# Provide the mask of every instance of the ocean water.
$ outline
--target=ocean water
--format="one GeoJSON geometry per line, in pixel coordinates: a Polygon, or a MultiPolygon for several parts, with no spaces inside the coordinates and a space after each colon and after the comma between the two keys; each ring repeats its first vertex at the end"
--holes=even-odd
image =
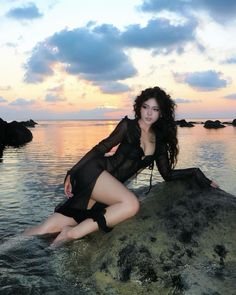
{"type": "MultiPolygon", "coordinates": [[[[37,224],[53,212],[55,205],[64,199],[63,190],[63,182],[66,171],[87,151],[112,131],[118,121],[41,121],[36,127],[31,129],[33,136],[33,141],[20,148],[14,148],[10,147],[5,149],[0,164],[0,203],[1,207],[0,216],[0,294],[80,294],[90,294],[88,290],[84,290],[79,283],[79,279],[70,279],[58,265],[63,265],[63,254],[71,248],[68,244],[57,250],[52,250],[49,246],[52,240],[52,236],[26,238],[21,235],[22,231],[29,226],[37,224]]],[[[236,159],[235,155],[236,137],[236,128],[230,125],[224,128],[216,130],[208,130],[199,124],[192,128],[178,128],[178,134],[180,149],[179,159],[177,168],[200,167],[208,177],[217,181],[222,189],[236,196],[236,159]]],[[[147,168],[138,177],[127,184],[129,188],[134,190],[142,195],[149,183],[150,172],[147,168]]],[[[163,181],[156,170],[153,179],[153,184],[163,181]]]]}

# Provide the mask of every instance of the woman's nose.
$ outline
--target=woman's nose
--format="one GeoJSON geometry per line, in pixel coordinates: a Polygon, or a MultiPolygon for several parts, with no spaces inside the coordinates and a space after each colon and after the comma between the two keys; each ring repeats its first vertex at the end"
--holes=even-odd
{"type": "Polygon", "coordinates": [[[152,113],[152,109],[148,109],[148,115],[151,115],[152,113]]]}

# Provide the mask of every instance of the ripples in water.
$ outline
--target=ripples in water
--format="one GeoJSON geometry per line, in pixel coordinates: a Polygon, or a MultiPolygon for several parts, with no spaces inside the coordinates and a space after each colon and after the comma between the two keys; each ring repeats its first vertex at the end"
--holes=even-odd
{"type": "MultiPolygon", "coordinates": [[[[32,142],[19,149],[11,148],[6,148],[0,166],[0,200],[1,204],[0,219],[0,295],[23,294],[77,294],[81,295],[95,294],[93,290],[84,289],[81,280],[84,269],[79,265],[71,266],[67,264],[68,253],[73,256],[70,245],[66,245],[59,249],[53,250],[49,247],[53,236],[28,238],[18,235],[26,228],[39,223],[53,212],[55,206],[64,199],[63,190],[63,184],[65,173],[85,152],[112,131],[117,122],[74,122],[43,122],[32,130],[34,137],[32,142]],[[73,268],[82,269],[78,278],[73,275],[73,268]]],[[[217,180],[223,189],[234,194],[236,190],[235,180],[236,168],[235,152],[236,138],[236,129],[231,126],[213,132],[206,130],[200,125],[190,129],[179,129],[180,153],[178,168],[193,167],[200,167],[208,176],[217,180]]],[[[146,192],[151,171],[147,170],[127,185],[131,188],[138,191],[140,195],[146,192]]],[[[163,180],[156,170],[153,177],[154,183],[163,180]]],[[[86,243],[82,240],[77,246],[82,248],[86,248],[86,243]]],[[[85,258],[83,254],[79,259],[82,265],[85,258]]]]}

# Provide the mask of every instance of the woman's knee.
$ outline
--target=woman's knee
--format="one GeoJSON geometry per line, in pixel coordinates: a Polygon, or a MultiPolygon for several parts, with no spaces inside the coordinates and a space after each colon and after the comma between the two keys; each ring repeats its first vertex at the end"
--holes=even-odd
{"type": "Polygon", "coordinates": [[[130,216],[132,216],[136,215],[139,211],[140,207],[140,203],[136,196],[133,194],[131,197],[127,198],[126,202],[125,200],[125,207],[128,212],[129,212],[130,216]]]}

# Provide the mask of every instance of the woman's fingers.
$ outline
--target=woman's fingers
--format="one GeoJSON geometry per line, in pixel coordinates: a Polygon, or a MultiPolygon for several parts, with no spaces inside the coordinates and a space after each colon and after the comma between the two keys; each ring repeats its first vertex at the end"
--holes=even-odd
{"type": "Polygon", "coordinates": [[[65,182],[64,188],[65,194],[68,198],[71,198],[73,196],[72,191],[72,187],[70,181],[70,177],[68,176],[65,182]]]}
{"type": "Polygon", "coordinates": [[[65,193],[68,198],[70,198],[74,195],[71,193],[71,189],[70,188],[66,190],[65,193]]]}
{"type": "Polygon", "coordinates": [[[213,180],[212,179],[211,186],[214,188],[218,188],[219,187],[218,183],[213,180]]]}

